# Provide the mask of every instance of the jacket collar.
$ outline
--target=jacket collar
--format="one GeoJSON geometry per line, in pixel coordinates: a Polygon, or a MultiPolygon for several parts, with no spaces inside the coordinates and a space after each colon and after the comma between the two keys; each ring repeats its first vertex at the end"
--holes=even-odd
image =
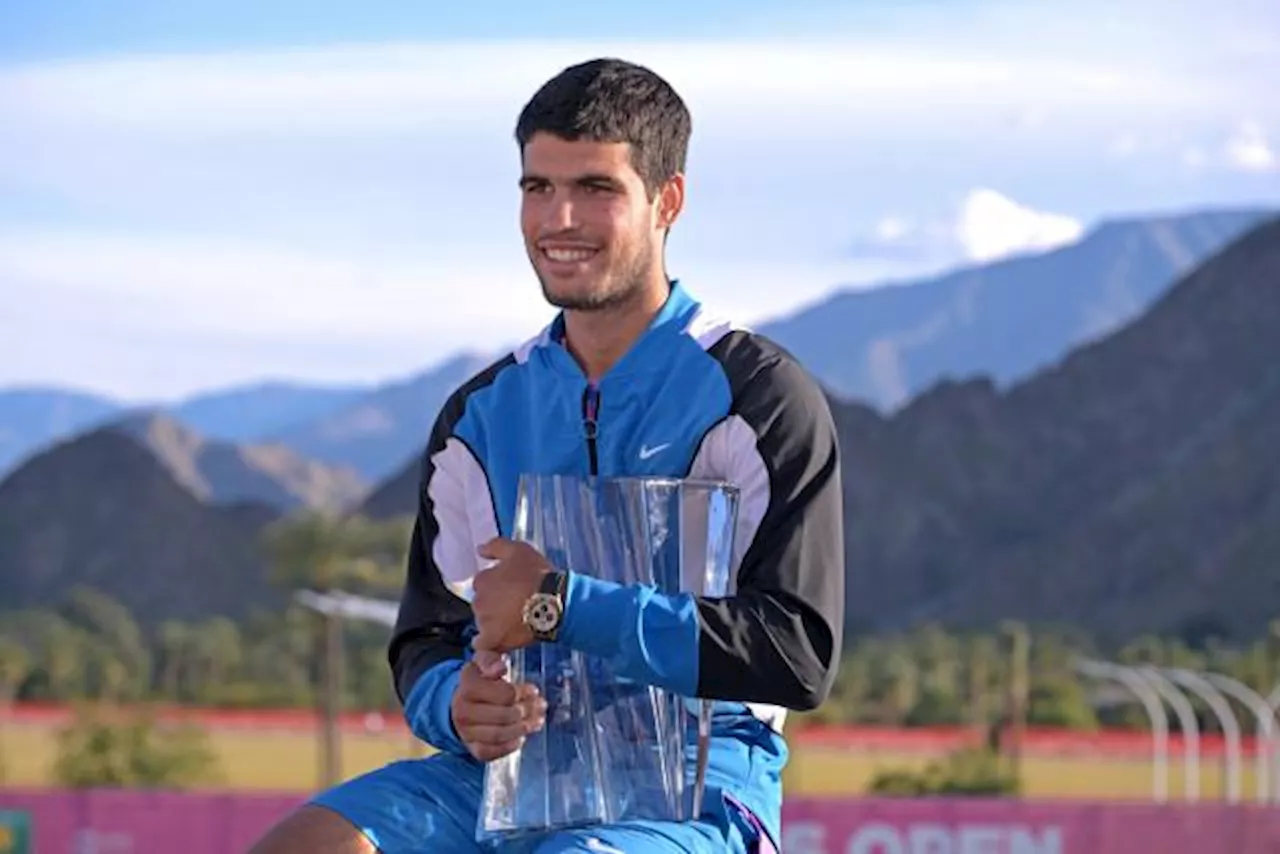
{"type": "MultiPolygon", "coordinates": [[[[610,371],[602,378],[602,382],[638,372],[664,370],[663,360],[651,358],[655,349],[672,348],[676,336],[684,335],[689,322],[700,306],[679,280],[672,280],[667,299],[646,330],[610,371]]],[[[548,327],[545,336],[546,346],[552,365],[581,379],[584,372],[564,345],[564,314],[560,311],[548,327]]]]}

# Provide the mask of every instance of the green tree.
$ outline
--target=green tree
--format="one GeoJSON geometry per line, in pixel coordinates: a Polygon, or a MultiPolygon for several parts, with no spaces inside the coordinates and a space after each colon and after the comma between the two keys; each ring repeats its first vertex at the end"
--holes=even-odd
{"type": "Polygon", "coordinates": [[[889,641],[887,653],[876,673],[876,688],[880,698],[881,720],[884,724],[901,725],[920,699],[921,687],[920,666],[904,643],[889,641]]]}
{"type": "MultiPolygon", "coordinates": [[[[27,649],[14,640],[0,635],[0,719],[4,716],[8,708],[17,695],[19,688],[29,673],[31,666],[31,657],[27,649]]],[[[0,782],[4,781],[7,775],[7,763],[3,748],[4,742],[0,739],[0,782]]]]}
{"type": "MultiPolygon", "coordinates": [[[[298,605],[291,605],[279,614],[254,614],[245,627],[245,666],[248,678],[259,686],[258,701],[264,704],[297,706],[312,705],[316,702],[313,673],[315,665],[315,615],[298,605]]],[[[385,658],[385,644],[380,652],[385,658]]]]}
{"type": "Polygon", "coordinates": [[[148,694],[151,681],[151,656],[147,643],[136,621],[125,606],[103,593],[83,586],[71,589],[59,610],[70,625],[81,631],[88,642],[83,652],[88,668],[88,692],[90,696],[114,700],[139,700],[148,694]]]}
{"type": "Polygon", "coordinates": [[[903,724],[908,727],[931,726],[949,726],[964,723],[965,711],[959,697],[954,693],[936,686],[929,686],[920,692],[916,703],[903,720],[903,724]]]}
{"type": "Polygon", "coordinates": [[[286,590],[310,589],[320,592],[341,591],[374,595],[384,595],[399,589],[405,566],[411,528],[408,521],[400,519],[380,523],[361,516],[340,517],[314,512],[305,512],[279,520],[266,530],[264,537],[272,582],[286,590]]]}
{"type": "Polygon", "coordinates": [[[156,692],[167,700],[176,701],[182,699],[185,680],[188,676],[192,658],[190,630],[187,625],[177,620],[166,620],[159,626],[156,642],[156,658],[158,665],[156,692]]]}
{"type": "Polygon", "coordinates": [[[224,697],[236,682],[243,659],[243,652],[241,630],[236,623],[225,617],[212,617],[189,627],[189,652],[195,698],[199,702],[216,704],[222,702],[224,697]]]}
{"type": "Polygon", "coordinates": [[[987,748],[973,747],[956,751],[944,758],[930,763],[921,771],[890,769],[875,775],[868,786],[868,794],[893,797],[961,796],[988,797],[1016,795],[1022,787],[1016,776],[1004,770],[998,753],[987,748]]]}
{"type": "Polygon", "coordinates": [[[126,713],[113,707],[82,705],[71,723],[59,733],[54,772],[59,784],[71,788],[131,787],[176,789],[216,782],[220,775],[215,758],[201,729],[188,725],[159,725],[148,712],[126,713]]]}
{"type": "Polygon", "coordinates": [[[1058,727],[1082,730],[1095,730],[1098,725],[1098,718],[1083,685],[1080,681],[1060,672],[1049,672],[1033,680],[1029,701],[1027,720],[1031,726],[1058,727]]]}
{"type": "Polygon", "coordinates": [[[0,636],[0,714],[4,711],[16,698],[23,683],[31,672],[33,665],[33,658],[28,649],[15,640],[8,637],[0,636]]]}
{"type": "Polygon", "coordinates": [[[998,649],[994,639],[983,634],[969,638],[968,647],[968,656],[966,698],[969,706],[969,722],[976,728],[985,729],[994,711],[992,701],[992,690],[993,675],[999,672],[998,649]]]}

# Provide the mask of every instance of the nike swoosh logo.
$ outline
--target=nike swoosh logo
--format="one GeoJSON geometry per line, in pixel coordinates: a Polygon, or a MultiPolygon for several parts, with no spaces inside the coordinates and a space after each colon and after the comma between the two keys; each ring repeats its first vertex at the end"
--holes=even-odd
{"type": "Polygon", "coordinates": [[[642,446],[639,452],[639,456],[641,460],[646,460],[665,449],[669,447],[671,443],[665,443],[654,447],[642,446]]]}

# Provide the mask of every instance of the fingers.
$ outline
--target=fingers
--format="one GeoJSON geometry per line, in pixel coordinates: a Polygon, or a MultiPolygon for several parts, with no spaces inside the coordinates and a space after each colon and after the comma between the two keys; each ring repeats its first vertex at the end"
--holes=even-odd
{"type": "Polygon", "coordinates": [[[529,728],[529,732],[537,731],[544,725],[548,706],[546,700],[541,697],[533,685],[523,686],[531,690],[523,692],[517,701],[517,707],[521,709],[524,722],[529,728]]]}
{"type": "Polygon", "coordinates": [[[480,761],[490,761],[508,755],[521,747],[527,736],[542,729],[545,724],[546,702],[534,691],[526,691],[518,704],[510,706],[470,705],[463,704],[456,710],[455,721],[459,736],[472,754],[480,761]]]}
{"type": "Polygon", "coordinates": [[[545,708],[545,700],[541,698],[538,687],[532,683],[521,683],[515,686],[517,695],[516,701],[522,703],[526,703],[530,701],[537,700],[541,702],[545,708]]]}
{"type": "Polygon", "coordinates": [[[505,676],[508,671],[508,663],[504,655],[493,650],[485,649],[477,649],[474,653],[472,660],[480,672],[480,675],[488,679],[496,679],[505,676]]]}
{"type": "Polygon", "coordinates": [[[483,725],[476,725],[459,734],[467,743],[488,747],[499,747],[522,742],[526,735],[533,731],[522,722],[517,724],[503,726],[483,725]]]}
{"type": "Polygon", "coordinates": [[[488,746],[501,746],[522,742],[525,737],[542,729],[545,723],[545,716],[522,718],[517,722],[503,725],[475,724],[458,733],[466,742],[488,746]]]}
{"type": "Polygon", "coordinates": [[[540,715],[545,713],[546,703],[535,686],[528,684],[513,686],[508,683],[496,683],[508,689],[497,699],[492,699],[492,695],[481,692],[463,694],[460,690],[453,715],[458,725],[473,724],[511,724],[534,712],[540,715]]]}
{"type": "Polygon", "coordinates": [[[519,724],[524,718],[525,708],[522,704],[514,702],[507,704],[493,704],[473,701],[469,698],[458,703],[454,715],[455,725],[460,729],[481,726],[505,726],[519,724]]]}
{"type": "Polygon", "coordinates": [[[478,760],[488,762],[518,750],[527,736],[545,726],[547,704],[534,683],[513,684],[502,677],[509,671],[505,657],[491,651],[478,651],[464,667],[452,710],[453,722],[460,738],[478,760]]]}
{"type": "Polygon", "coordinates": [[[487,763],[501,758],[514,752],[523,745],[523,739],[496,745],[467,743],[467,748],[477,760],[487,763]]]}
{"type": "Polygon", "coordinates": [[[460,680],[458,690],[458,699],[466,703],[505,706],[511,706],[516,703],[518,694],[516,685],[502,678],[487,678],[481,675],[479,668],[469,664],[460,680]]]}
{"type": "Polygon", "coordinates": [[[502,560],[509,556],[514,550],[515,546],[514,542],[508,539],[500,537],[496,537],[478,546],[477,553],[482,557],[492,560],[502,560]]]}
{"type": "Polygon", "coordinates": [[[489,652],[479,653],[463,666],[457,693],[460,699],[502,705],[511,705],[521,697],[533,697],[539,695],[537,685],[529,682],[513,683],[504,678],[510,671],[505,657],[489,652]],[[486,673],[485,667],[493,668],[486,673]]]}
{"type": "Polygon", "coordinates": [[[481,628],[473,638],[472,644],[473,651],[501,655],[515,650],[519,646],[512,643],[507,632],[486,627],[489,623],[483,622],[478,619],[481,628]]]}

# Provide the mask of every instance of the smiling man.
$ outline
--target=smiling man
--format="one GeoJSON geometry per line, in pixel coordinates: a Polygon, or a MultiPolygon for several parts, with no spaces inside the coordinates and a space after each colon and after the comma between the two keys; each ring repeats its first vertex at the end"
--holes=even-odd
{"type": "Polygon", "coordinates": [[[502,849],[539,852],[750,852],[770,850],[780,836],[781,774],[788,752],[781,731],[786,709],[813,709],[826,698],[839,663],[844,601],[842,502],[837,441],[826,399],[809,375],[776,344],[717,318],[665,270],[665,239],[683,209],[690,115],[675,90],[648,69],[617,60],[595,60],[567,69],[538,90],[519,117],[516,133],[521,155],[521,226],[529,257],[547,300],[562,311],[540,334],[463,385],[441,409],[424,455],[419,506],[405,588],[388,656],[413,733],[440,751],[429,758],[392,763],[320,794],[273,829],[253,850],[258,854],[297,852],[462,852],[479,850],[474,838],[485,763],[515,750],[544,721],[545,703],[526,685],[516,688],[504,679],[500,653],[535,643],[557,643],[608,660],[623,677],[716,701],[706,795],[699,818],[688,823],[634,822],[553,834],[502,849]],[[742,490],[731,596],[711,599],[625,586],[557,569],[527,545],[510,541],[519,476],[525,472],[615,476],[654,475],[724,479],[742,490]],[[456,594],[474,576],[471,604],[456,594]]]}

